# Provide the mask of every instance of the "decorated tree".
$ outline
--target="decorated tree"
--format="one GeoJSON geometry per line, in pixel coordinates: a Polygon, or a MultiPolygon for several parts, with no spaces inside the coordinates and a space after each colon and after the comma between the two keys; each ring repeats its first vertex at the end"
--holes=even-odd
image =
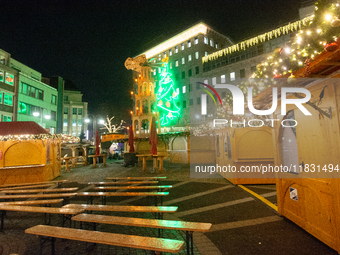
{"type": "Polygon", "coordinates": [[[122,119],[119,124],[113,124],[112,122],[115,117],[114,116],[110,118],[108,117],[110,116],[107,116],[106,121],[103,125],[106,126],[100,129],[107,129],[108,131],[108,133],[115,133],[120,130],[124,129],[126,127],[122,124],[124,124],[124,122],[122,119]]]}
{"type": "Polygon", "coordinates": [[[339,4],[337,0],[335,4],[328,0],[320,0],[315,3],[315,10],[313,18],[305,28],[300,30],[285,47],[277,48],[264,62],[257,65],[257,70],[252,76],[258,78],[268,78],[272,77],[276,78],[285,77],[289,77],[295,71],[303,67],[305,67],[304,77],[310,77],[309,65],[311,61],[315,59],[316,56],[325,51],[330,52],[336,50],[339,45],[338,37],[340,36],[340,20],[338,19],[340,12],[339,4]]]}
{"type": "Polygon", "coordinates": [[[174,83],[172,79],[171,80],[171,75],[168,71],[168,64],[166,61],[161,68],[162,70],[160,76],[159,87],[157,93],[157,103],[158,109],[160,116],[160,122],[161,126],[166,126],[174,124],[176,119],[180,116],[180,109],[177,105],[178,95],[174,88],[174,83]]]}

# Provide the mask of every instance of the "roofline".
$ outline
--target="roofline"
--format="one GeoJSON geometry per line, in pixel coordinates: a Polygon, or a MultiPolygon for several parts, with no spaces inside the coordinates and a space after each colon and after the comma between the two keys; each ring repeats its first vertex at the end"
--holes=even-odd
{"type": "Polygon", "coordinates": [[[232,41],[229,38],[224,35],[221,34],[214,30],[203,22],[200,22],[195,25],[179,33],[165,41],[159,44],[136,56],[135,57],[139,56],[144,54],[145,55],[147,59],[158,54],[163,52],[168,49],[173,47],[199,34],[207,34],[208,31],[211,30],[227,39],[232,45],[232,41]]]}

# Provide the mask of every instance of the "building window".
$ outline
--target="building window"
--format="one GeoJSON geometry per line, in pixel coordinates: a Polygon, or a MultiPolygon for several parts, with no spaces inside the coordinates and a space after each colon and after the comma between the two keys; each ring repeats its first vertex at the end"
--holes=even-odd
{"type": "Polygon", "coordinates": [[[218,43],[215,43],[215,48],[218,49],[218,43]]]}
{"type": "Polygon", "coordinates": [[[172,69],[172,62],[169,63],[169,68],[172,69]]]}
{"type": "Polygon", "coordinates": [[[158,59],[160,62],[161,58],[161,54],[159,54],[158,59]]]}
{"type": "Polygon", "coordinates": [[[56,114],[57,116],[56,112],[57,111],[51,111],[51,120],[56,121],[56,114]]]}
{"type": "Polygon", "coordinates": [[[0,63],[4,65],[6,64],[5,61],[5,56],[4,55],[0,55],[0,63]]]}
{"type": "Polygon", "coordinates": [[[196,66],[195,69],[195,74],[199,74],[199,66],[196,66]]]}
{"type": "Polygon", "coordinates": [[[189,84],[189,92],[193,91],[192,90],[192,84],[189,84]]]}
{"type": "Polygon", "coordinates": [[[208,38],[206,37],[204,37],[204,43],[207,44],[208,44],[208,38]]]}
{"type": "Polygon", "coordinates": [[[210,84],[208,82],[208,80],[204,80],[205,85],[206,84],[210,84]]]}
{"type": "Polygon", "coordinates": [[[175,46],[175,53],[178,53],[178,46],[175,46]]]}
{"type": "Polygon", "coordinates": [[[13,104],[13,95],[11,94],[4,93],[4,104],[7,105],[12,106],[13,104]]]}
{"type": "Polygon", "coordinates": [[[199,59],[199,52],[197,52],[199,51],[195,52],[195,59],[199,59]]]}
{"type": "Polygon", "coordinates": [[[82,115],[82,108],[78,108],[78,115],[82,115]]]}
{"type": "Polygon", "coordinates": [[[82,119],[78,119],[78,127],[81,127],[82,125],[82,119]]]}
{"type": "Polygon", "coordinates": [[[182,64],[185,64],[185,58],[183,56],[181,63],[182,61],[182,64]]]}
{"type": "Polygon", "coordinates": [[[182,43],[181,46],[181,50],[184,50],[184,43],[182,43]]]}
{"type": "Polygon", "coordinates": [[[226,78],[225,75],[221,75],[221,83],[225,83],[226,82],[226,78]]]}
{"type": "Polygon", "coordinates": [[[198,83],[196,83],[196,90],[200,89],[200,84],[198,83]]]}
{"type": "Polygon", "coordinates": [[[182,74],[182,79],[186,78],[185,77],[185,71],[183,71],[182,74]]]}
{"type": "Polygon", "coordinates": [[[201,103],[201,97],[198,97],[197,100],[197,105],[200,105],[201,103]]]}
{"type": "Polygon", "coordinates": [[[77,108],[73,108],[73,115],[76,115],[77,113],[77,108]]]}
{"type": "Polygon", "coordinates": [[[9,116],[5,116],[4,114],[3,118],[3,122],[11,122],[11,118],[13,117],[9,116]]]}
{"type": "Polygon", "coordinates": [[[64,101],[68,101],[68,96],[65,95],[64,97],[64,101]]]}
{"type": "Polygon", "coordinates": [[[188,72],[188,77],[191,77],[192,75],[192,69],[189,69],[188,72]]]}
{"type": "Polygon", "coordinates": [[[7,73],[6,72],[6,76],[5,83],[10,85],[14,85],[14,75],[7,73]]]}
{"type": "Polygon", "coordinates": [[[216,85],[216,77],[213,77],[212,80],[212,85],[216,85]]]}
{"type": "Polygon", "coordinates": [[[30,115],[30,105],[23,102],[19,102],[19,108],[18,112],[21,114],[28,115],[30,115]]]}
{"type": "Polygon", "coordinates": [[[182,88],[182,93],[185,94],[186,92],[186,88],[185,84],[182,88]]]}
{"type": "Polygon", "coordinates": [[[43,100],[44,96],[44,91],[43,91],[39,89],[37,89],[37,95],[39,100],[43,100]]]}
{"type": "Polygon", "coordinates": [[[54,105],[58,104],[57,103],[57,96],[53,95],[52,96],[51,103],[54,105]]]}
{"type": "Polygon", "coordinates": [[[3,96],[2,92],[0,92],[0,93],[0,104],[3,103],[3,98],[2,100],[3,96]]]}
{"type": "Polygon", "coordinates": [[[241,69],[240,72],[240,78],[245,78],[246,77],[245,73],[245,69],[241,69]]]}
{"type": "Polygon", "coordinates": [[[179,77],[178,73],[176,73],[175,76],[175,80],[178,81],[179,77]]]}
{"type": "Polygon", "coordinates": [[[163,57],[164,58],[168,57],[167,56],[167,52],[164,52],[163,57]]]}
{"type": "Polygon", "coordinates": [[[188,40],[187,45],[188,48],[192,47],[191,46],[191,40],[188,40]]]}
{"type": "Polygon", "coordinates": [[[190,105],[193,105],[193,99],[190,99],[190,105]]]}
{"type": "Polygon", "coordinates": [[[64,114],[68,114],[68,107],[64,107],[64,114]]]}
{"type": "Polygon", "coordinates": [[[213,47],[214,47],[214,43],[213,39],[210,39],[210,46],[213,47]]]}
{"type": "Polygon", "coordinates": [[[231,72],[230,75],[230,81],[234,81],[235,79],[235,72],[231,72]]]}
{"type": "Polygon", "coordinates": [[[205,52],[205,56],[208,56],[208,52],[206,50],[205,52]]]}
{"type": "Polygon", "coordinates": [[[176,95],[179,95],[179,88],[176,88],[176,95]]]}
{"type": "Polygon", "coordinates": [[[198,44],[198,37],[195,37],[194,39],[194,43],[195,45],[198,44]]]}
{"type": "Polygon", "coordinates": [[[2,70],[0,70],[0,82],[4,82],[4,71],[2,70]]]}
{"type": "Polygon", "coordinates": [[[170,49],[169,52],[169,56],[172,56],[172,49],[170,49]]]}
{"type": "Polygon", "coordinates": [[[183,101],[183,109],[186,108],[186,101],[187,100],[183,101]]]}
{"type": "Polygon", "coordinates": [[[192,59],[191,53],[189,56],[188,54],[188,61],[189,63],[192,59]]]}
{"type": "Polygon", "coordinates": [[[178,60],[175,61],[175,66],[178,67],[178,60]]]}

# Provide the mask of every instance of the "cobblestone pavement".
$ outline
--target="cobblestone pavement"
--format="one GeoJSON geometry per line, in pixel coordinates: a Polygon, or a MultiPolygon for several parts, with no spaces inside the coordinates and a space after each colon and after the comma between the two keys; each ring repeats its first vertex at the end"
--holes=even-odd
{"type": "MultiPolygon", "coordinates": [[[[190,179],[189,166],[164,162],[164,168],[166,172],[162,174],[152,173],[150,164],[146,173],[142,171],[140,166],[130,167],[123,167],[120,161],[108,161],[108,166],[93,168],[89,166],[72,169],[69,173],[63,172],[56,180],[69,179],[69,183],[62,184],[62,187],[79,187],[79,191],[86,191],[92,187],[86,184],[90,181],[105,181],[106,177],[121,176],[167,176],[166,180],[160,182],[161,185],[173,185],[169,195],[164,198],[163,205],[179,206],[178,212],[173,214],[165,214],[164,219],[209,222],[214,225],[208,234],[194,233],[194,254],[211,255],[229,254],[236,255],[259,254],[263,255],[282,254],[316,255],[323,254],[339,254],[288,220],[279,216],[275,211],[242,189],[221,178],[201,179],[190,179]]],[[[35,236],[23,233],[25,229],[39,224],[44,224],[44,215],[36,213],[7,212],[4,231],[0,236],[0,255],[16,254],[25,255],[38,254],[39,242],[35,236]]],[[[56,254],[71,255],[85,254],[92,255],[117,254],[151,254],[147,251],[98,244],[94,245],[81,242],[57,239],[56,244],[56,254]]],[[[101,224],[96,229],[100,231],[145,236],[158,236],[156,229],[101,224]]],[[[155,200],[146,198],[128,198],[112,197],[107,199],[107,204],[153,205],[155,200]]],[[[275,185],[249,185],[246,186],[275,204],[276,198],[275,185]]],[[[184,233],[177,231],[164,230],[164,238],[184,240],[184,233]]],[[[118,216],[153,218],[153,214],[145,213],[113,213],[118,216]]],[[[53,225],[61,225],[61,217],[53,215],[52,220],[53,225]]],[[[71,203],[87,203],[83,198],[77,197],[71,199],[71,203]]],[[[42,254],[50,254],[50,246],[46,244],[42,254]]],[[[95,212],[102,214],[113,214],[106,212],[95,212]]],[[[186,254],[185,247],[180,254],[186,254]]],[[[98,199],[94,203],[99,204],[102,202],[98,199]]]]}

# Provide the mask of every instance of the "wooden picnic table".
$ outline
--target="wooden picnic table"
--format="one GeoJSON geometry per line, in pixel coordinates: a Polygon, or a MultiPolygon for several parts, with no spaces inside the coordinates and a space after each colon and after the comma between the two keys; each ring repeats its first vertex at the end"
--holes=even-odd
{"type": "Polygon", "coordinates": [[[143,166],[142,170],[145,171],[147,170],[146,165],[146,158],[151,156],[151,154],[140,154],[135,156],[137,156],[137,157],[142,159],[143,165],[143,166]]]}
{"type": "MultiPolygon", "coordinates": [[[[170,193],[168,192],[82,192],[80,193],[76,193],[78,197],[79,196],[83,196],[90,197],[90,204],[94,203],[93,202],[93,197],[102,197],[102,204],[106,205],[106,197],[109,196],[121,196],[125,197],[136,196],[151,196],[155,197],[155,203],[156,207],[158,203],[157,201],[157,197],[160,197],[161,199],[161,206],[163,201],[161,197],[166,196],[170,193]]],[[[1,195],[0,197],[1,199],[1,195]]]]}
{"type": "MultiPolygon", "coordinates": [[[[42,225],[38,225],[25,230],[25,233],[32,234],[40,237],[40,239],[46,236],[47,240],[51,240],[51,254],[54,254],[55,238],[59,238],[64,239],[73,240],[110,245],[148,250],[150,250],[157,254],[163,252],[178,253],[182,249],[184,245],[183,241],[159,238],[120,234],[104,232],[76,229],[58,227],[42,225]]],[[[42,250],[43,240],[40,240],[40,245],[39,254],[42,255],[42,250]]]]}
{"type": "Polygon", "coordinates": [[[106,164],[106,156],[108,155],[104,154],[99,154],[101,155],[89,155],[88,157],[94,158],[93,159],[93,168],[97,167],[96,166],[96,161],[97,157],[103,157],[103,165],[105,168],[106,164]]]}
{"type": "Polygon", "coordinates": [[[73,157],[63,157],[62,160],[65,161],[66,167],[65,165],[66,169],[66,172],[70,172],[69,164],[69,160],[72,160],[72,167],[76,167],[75,166],[73,163],[73,157]]]}

